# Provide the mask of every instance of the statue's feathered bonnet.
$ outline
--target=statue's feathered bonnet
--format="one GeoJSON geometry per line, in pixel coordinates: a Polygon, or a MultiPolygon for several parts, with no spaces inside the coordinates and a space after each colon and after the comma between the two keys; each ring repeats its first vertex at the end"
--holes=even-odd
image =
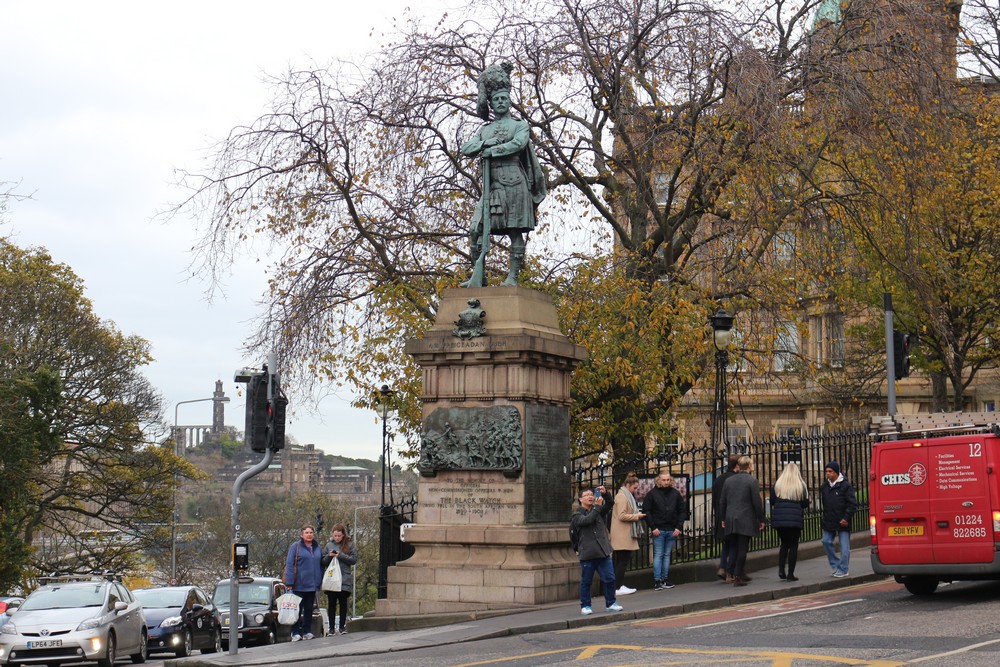
{"type": "Polygon", "coordinates": [[[501,62],[489,66],[483,71],[478,80],[477,114],[484,120],[489,120],[489,99],[494,92],[501,89],[509,91],[511,87],[510,74],[513,66],[507,62],[501,62]]]}

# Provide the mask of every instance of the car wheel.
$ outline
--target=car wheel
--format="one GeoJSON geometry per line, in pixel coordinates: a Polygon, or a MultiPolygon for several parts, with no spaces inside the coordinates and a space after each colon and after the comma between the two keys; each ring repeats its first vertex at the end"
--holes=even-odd
{"type": "Polygon", "coordinates": [[[914,576],[905,578],[904,584],[906,588],[911,594],[919,596],[927,596],[933,594],[938,586],[938,581],[935,577],[914,576]]]}
{"type": "Polygon", "coordinates": [[[139,651],[136,653],[130,656],[132,663],[137,664],[143,663],[147,660],[148,654],[148,639],[145,630],[141,634],[139,651]]]}
{"type": "Polygon", "coordinates": [[[97,661],[98,667],[114,667],[116,655],[116,642],[114,633],[109,633],[107,640],[105,656],[97,661]]]}
{"type": "Polygon", "coordinates": [[[271,645],[275,644],[277,640],[277,636],[276,629],[272,626],[268,626],[268,632],[265,641],[266,645],[271,645]]]}
{"type": "Polygon", "coordinates": [[[193,651],[193,640],[192,635],[189,629],[185,629],[183,635],[182,642],[179,648],[175,651],[175,655],[179,658],[190,656],[193,651]]]}
{"type": "Polygon", "coordinates": [[[213,635],[213,645],[209,648],[202,649],[201,652],[203,654],[208,654],[221,652],[223,650],[221,638],[221,630],[216,630],[213,635]]]}

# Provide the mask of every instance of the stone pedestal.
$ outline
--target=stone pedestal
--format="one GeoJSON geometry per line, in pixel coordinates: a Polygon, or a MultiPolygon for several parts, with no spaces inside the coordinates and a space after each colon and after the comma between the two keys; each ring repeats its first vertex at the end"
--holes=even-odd
{"type": "Polygon", "coordinates": [[[577,364],[586,357],[583,349],[571,343],[560,331],[555,309],[547,294],[518,287],[449,290],[444,293],[437,321],[424,339],[408,341],[405,349],[423,369],[423,432],[417,522],[406,529],[404,539],[415,548],[414,556],[388,569],[388,599],[377,601],[376,616],[478,611],[522,607],[575,598],[578,594],[579,563],[568,542],[568,522],[572,512],[569,433],[570,377],[577,364]],[[486,335],[477,335],[455,323],[476,319],[468,301],[478,299],[486,335]]]}

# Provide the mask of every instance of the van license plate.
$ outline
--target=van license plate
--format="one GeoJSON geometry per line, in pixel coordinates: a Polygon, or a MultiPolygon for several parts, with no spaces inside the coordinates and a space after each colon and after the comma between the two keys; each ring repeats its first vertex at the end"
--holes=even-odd
{"type": "Polygon", "coordinates": [[[888,534],[891,537],[897,537],[920,536],[924,534],[924,526],[890,526],[888,534]]]}
{"type": "Polygon", "coordinates": [[[62,640],[40,640],[36,641],[31,641],[27,642],[29,649],[35,649],[54,648],[62,646],[62,640]]]}

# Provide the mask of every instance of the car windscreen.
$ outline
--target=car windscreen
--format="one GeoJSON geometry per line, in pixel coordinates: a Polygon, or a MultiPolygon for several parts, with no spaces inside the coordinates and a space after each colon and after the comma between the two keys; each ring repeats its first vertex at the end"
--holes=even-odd
{"type": "Polygon", "coordinates": [[[175,589],[141,589],[133,591],[133,595],[137,598],[144,608],[179,608],[183,606],[187,598],[188,591],[184,589],[179,590],[175,589]]]}
{"type": "Polygon", "coordinates": [[[105,583],[96,583],[96,584],[65,586],[52,586],[39,589],[32,593],[19,608],[23,611],[88,607],[98,607],[103,605],[105,600],[105,583]]]}
{"type": "MultiPolygon", "coordinates": [[[[239,604],[269,605],[271,601],[270,596],[270,584],[264,583],[239,583],[239,604]]],[[[230,603],[230,582],[219,582],[213,596],[213,600],[216,605],[221,606],[228,607],[230,603]]]]}

